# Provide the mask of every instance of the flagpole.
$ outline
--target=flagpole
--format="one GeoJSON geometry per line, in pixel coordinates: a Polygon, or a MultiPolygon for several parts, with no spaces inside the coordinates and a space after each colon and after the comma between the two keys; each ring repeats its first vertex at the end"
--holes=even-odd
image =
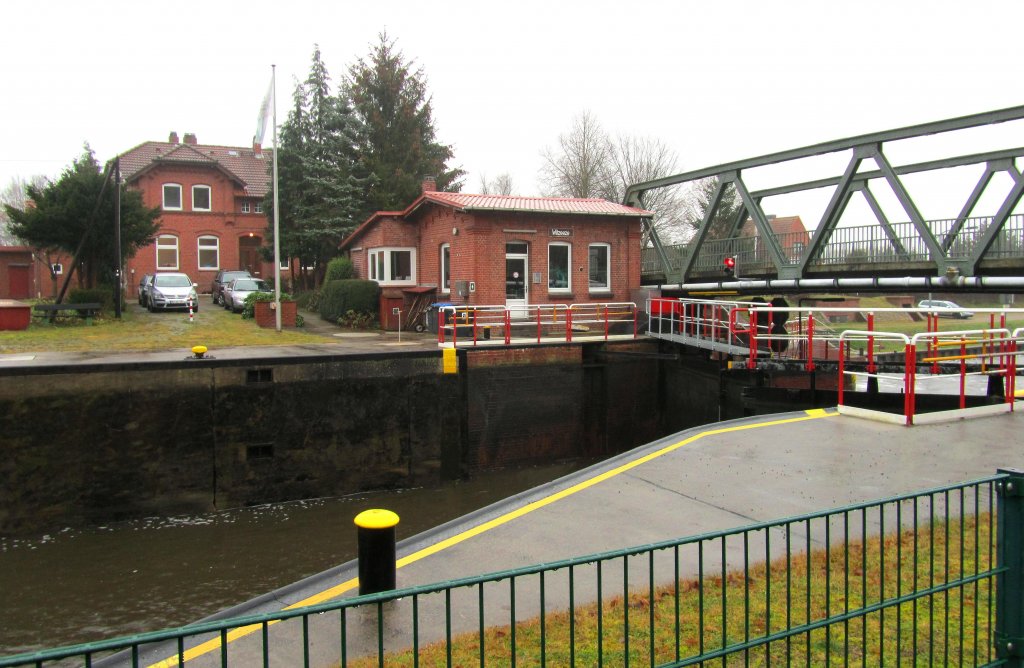
{"type": "Polygon", "coordinates": [[[272,170],[273,178],[273,224],[274,246],[275,310],[275,324],[277,333],[282,331],[280,274],[279,210],[278,189],[278,154],[276,104],[276,65],[272,65],[273,135],[273,153],[272,158],[273,166],[272,170]]]}

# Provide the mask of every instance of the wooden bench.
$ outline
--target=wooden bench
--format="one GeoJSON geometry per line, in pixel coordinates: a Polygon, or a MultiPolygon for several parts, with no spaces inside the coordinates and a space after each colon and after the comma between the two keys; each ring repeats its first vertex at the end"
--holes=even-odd
{"type": "Polygon", "coordinates": [[[100,303],[81,303],[77,304],[69,303],[64,303],[60,304],[37,304],[33,306],[34,317],[45,317],[52,320],[59,316],[68,316],[73,315],[85,319],[87,324],[91,324],[93,317],[101,310],[102,306],[100,303]]]}

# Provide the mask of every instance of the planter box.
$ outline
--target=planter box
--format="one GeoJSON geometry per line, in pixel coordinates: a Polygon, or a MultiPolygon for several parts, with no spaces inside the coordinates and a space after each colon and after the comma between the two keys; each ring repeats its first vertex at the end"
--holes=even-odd
{"type": "Polygon", "coordinates": [[[0,300],[0,330],[22,330],[27,329],[31,321],[31,305],[12,300],[0,300]]]}
{"type": "MultiPolygon", "coordinates": [[[[254,304],[255,310],[255,319],[258,326],[265,328],[276,328],[276,320],[274,308],[274,302],[257,302],[254,304]]],[[[295,301],[281,301],[281,321],[282,327],[296,327],[297,305],[295,301]]]]}

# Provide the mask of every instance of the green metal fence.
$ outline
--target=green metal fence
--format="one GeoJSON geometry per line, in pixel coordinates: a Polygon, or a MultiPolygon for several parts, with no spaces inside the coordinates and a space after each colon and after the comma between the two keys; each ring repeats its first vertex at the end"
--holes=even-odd
{"type": "Polygon", "coordinates": [[[746,527],[442,583],[341,600],[305,608],[199,624],[177,629],[0,659],[0,667],[29,665],[366,666],[546,666],[829,665],[1022,665],[1024,577],[1024,472],[1006,469],[984,479],[746,527]]]}

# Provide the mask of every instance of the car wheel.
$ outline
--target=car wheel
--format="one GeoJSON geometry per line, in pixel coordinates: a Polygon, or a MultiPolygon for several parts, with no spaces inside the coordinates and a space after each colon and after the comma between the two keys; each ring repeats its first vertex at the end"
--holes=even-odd
{"type": "Polygon", "coordinates": [[[154,305],[150,302],[147,306],[147,310],[148,309],[150,313],[155,313],[157,309],[156,309],[154,305]]]}

